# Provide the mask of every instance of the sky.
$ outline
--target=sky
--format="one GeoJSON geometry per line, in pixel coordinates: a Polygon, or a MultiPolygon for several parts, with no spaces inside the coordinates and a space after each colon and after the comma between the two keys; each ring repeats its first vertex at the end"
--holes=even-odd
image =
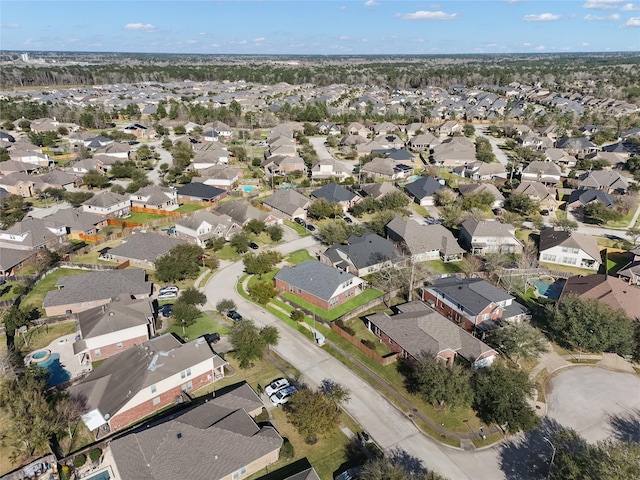
{"type": "Polygon", "coordinates": [[[446,1],[366,0],[166,0],[162,1],[144,0],[81,0],[69,1],[47,0],[2,0],[0,4],[0,50],[224,54],[315,54],[325,55],[525,53],[640,51],[640,0],[560,0],[550,1],[528,0],[450,0],[446,1]]]}

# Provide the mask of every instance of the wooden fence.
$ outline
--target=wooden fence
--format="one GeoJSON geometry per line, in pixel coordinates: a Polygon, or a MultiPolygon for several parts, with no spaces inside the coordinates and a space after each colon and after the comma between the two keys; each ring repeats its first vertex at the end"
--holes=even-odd
{"type": "Polygon", "coordinates": [[[175,211],[170,211],[164,210],[145,207],[136,206],[132,206],[131,209],[132,212],[145,213],[160,215],[168,217],[180,217],[184,215],[183,213],[175,211]]]}
{"type": "Polygon", "coordinates": [[[121,220],[113,218],[109,218],[106,223],[110,226],[117,226],[127,228],[132,228],[141,227],[144,225],[142,224],[137,222],[133,222],[124,220],[121,220]]]}
{"type": "Polygon", "coordinates": [[[383,357],[378,354],[366,346],[361,341],[342,329],[334,321],[330,325],[331,330],[339,335],[361,351],[362,353],[384,366],[388,365],[397,361],[398,355],[396,352],[383,357]]]}

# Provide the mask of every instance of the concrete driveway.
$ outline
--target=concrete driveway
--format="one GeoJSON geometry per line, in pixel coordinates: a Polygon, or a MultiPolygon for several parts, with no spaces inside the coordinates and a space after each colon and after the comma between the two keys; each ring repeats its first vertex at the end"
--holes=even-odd
{"type": "Polygon", "coordinates": [[[594,442],[607,438],[620,436],[619,420],[634,416],[637,423],[640,412],[640,378],[630,373],[614,372],[593,366],[579,366],[565,369],[552,377],[547,395],[548,408],[547,415],[562,425],[577,430],[588,442],[594,442]]]}

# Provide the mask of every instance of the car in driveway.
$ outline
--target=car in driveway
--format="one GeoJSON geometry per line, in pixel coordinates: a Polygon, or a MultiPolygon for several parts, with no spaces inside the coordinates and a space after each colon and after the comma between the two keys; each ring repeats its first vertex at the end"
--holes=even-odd
{"type": "Polygon", "coordinates": [[[334,476],[334,480],[355,480],[360,479],[360,473],[363,469],[362,465],[357,467],[353,467],[339,473],[334,476]]]}
{"type": "Polygon", "coordinates": [[[211,343],[215,344],[219,342],[221,337],[219,333],[215,332],[213,333],[208,333],[203,335],[204,339],[209,343],[211,343]]]}
{"type": "Polygon", "coordinates": [[[270,384],[265,387],[264,391],[267,396],[271,396],[272,395],[281,389],[290,386],[290,382],[284,378],[280,378],[273,380],[270,384]]]}
{"type": "Polygon", "coordinates": [[[173,308],[173,304],[167,304],[160,306],[158,310],[158,313],[162,314],[162,316],[166,318],[171,316],[173,308]]]}
{"type": "Polygon", "coordinates": [[[271,402],[274,406],[278,406],[286,404],[289,400],[291,396],[297,391],[296,387],[292,385],[281,389],[269,397],[271,402]]]}
{"type": "Polygon", "coordinates": [[[348,224],[353,224],[353,220],[349,216],[345,215],[341,218],[348,224]]]}
{"type": "Polygon", "coordinates": [[[157,297],[158,300],[173,299],[179,298],[178,297],[178,292],[172,291],[167,291],[165,292],[160,292],[157,297]]]}
{"type": "Polygon", "coordinates": [[[158,294],[173,292],[177,294],[179,292],[179,288],[176,286],[166,286],[159,289],[158,294]]]}
{"type": "Polygon", "coordinates": [[[248,244],[248,245],[250,248],[255,250],[259,249],[259,245],[253,241],[248,244]]]}
{"type": "Polygon", "coordinates": [[[306,229],[310,231],[315,231],[316,229],[314,225],[310,224],[306,224],[306,229]]]}
{"type": "Polygon", "coordinates": [[[305,225],[306,227],[306,221],[303,219],[299,217],[296,217],[294,220],[296,223],[304,227],[305,225]]]}
{"type": "Polygon", "coordinates": [[[230,318],[235,321],[240,320],[243,318],[241,314],[234,310],[229,310],[227,313],[227,317],[230,318]]]}

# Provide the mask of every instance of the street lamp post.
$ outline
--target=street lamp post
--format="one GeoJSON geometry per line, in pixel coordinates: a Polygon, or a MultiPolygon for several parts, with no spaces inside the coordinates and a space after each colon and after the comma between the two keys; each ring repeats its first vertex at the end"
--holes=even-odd
{"type": "Polygon", "coordinates": [[[547,478],[549,480],[551,471],[555,457],[556,452],[556,448],[552,442],[545,436],[541,437],[551,446],[552,450],[552,454],[551,459],[549,465],[549,469],[548,473],[547,478]]]}

